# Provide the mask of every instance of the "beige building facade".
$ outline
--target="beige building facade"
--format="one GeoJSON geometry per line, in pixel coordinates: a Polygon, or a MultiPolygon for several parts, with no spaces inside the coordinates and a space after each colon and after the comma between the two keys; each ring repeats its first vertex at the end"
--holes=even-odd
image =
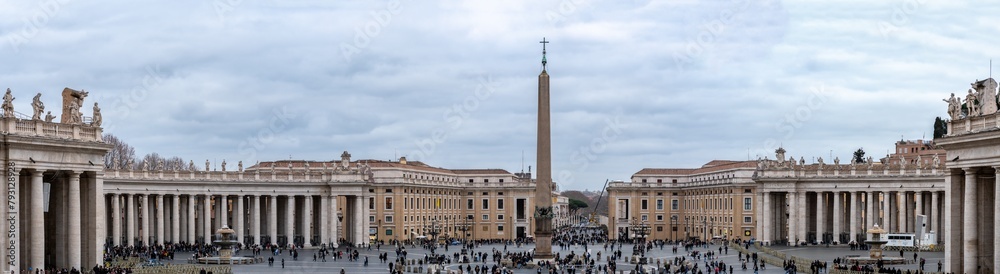
{"type": "Polygon", "coordinates": [[[757,235],[755,213],[757,209],[756,185],[752,178],[757,162],[714,160],[698,168],[645,168],[634,174],[629,182],[617,181],[609,183],[607,190],[609,197],[609,237],[616,239],[634,237],[631,228],[634,224],[644,223],[650,226],[649,239],[681,240],[694,238],[703,239],[749,239],[757,235]]]}

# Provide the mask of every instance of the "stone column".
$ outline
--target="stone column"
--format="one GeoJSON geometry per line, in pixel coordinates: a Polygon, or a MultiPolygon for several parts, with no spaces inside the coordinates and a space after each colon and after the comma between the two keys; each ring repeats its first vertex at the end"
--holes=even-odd
{"type": "Polygon", "coordinates": [[[244,217],[244,213],[243,209],[244,201],[244,196],[238,195],[236,197],[236,204],[233,210],[234,218],[234,224],[237,238],[239,242],[245,246],[245,240],[244,217]]]}
{"type": "Polygon", "coordinates": [[[150,246],[151,244],[149,240],[149,237],[150,207],[148,200],[148,194],[141,194],[141,202],[142,210],[140,210],[141,218],[141,228],[140,230],[141,240],[144,246],[150,246]]]}
{"type": "MultiPolygon", "coordinates": [[[[994,255],[993,259],[994,273],[997,267],[1000,267],[1000,229],[995,229],[1000,227],[1000,216],[994,216],[994,240],[993,245],[994,255]]],[[[994,166],[995,172],[995,184],[996,184],[994,197],[1000,197],[1000,188],[1000,166],[994,166]]],[[[994,201],[994,210],[995,214],[1000,214],[1000,202],[994,201]]]]}
{"type": "Polygon", "coordinates": [[[68,187],[68,205],[69,209],[68,216],[68,229],[67,233],[68,243],[68,263],[71,268],[81,269],[81,260],[82,256],[81,249],[82,230],[81,225],[81,204],[80,173],[76,171],[66,171],[68,187]]]}
{"type": "Polygon", "coordinates": [[[40,201],[44,201],[43,185],[42,181],[43,171],[35,169],[31,173],[30,195],[31,199],[30,208],[30,242],[23,242],[22,246],[31,245],[31,259],[27,266],[35,269],[42,269],[44,266],[45,250],[44,231],[45,233],[44,212],[43,203],[40,201]]]}
{"type": "Polygon", "coordinates": [[[320,245],[332,242],[329,240],[329,228],[331,224],[329,220],[331,216],[330,217],[329,204],[329,194],[320,194],[320,206],[319,225],[317,225],[318,231],[320,235],[320,245]]]}
{"type": "Polygon", "coordinates": [[[219,215],[220,221],[219,228],[228,227],[233,228],[229,225],[228,218],[228,213],[229,209],[228,202],[228,197],[225,195],[221,195],[219,199],[219,210],[220,208],[219,215]]]}
{"type": "Polygon", "coordinates": [[[797,233],[797,229],[798,218],[797,214],[801,209],[802,205],[798,203],[799,201],[798,196],[798,192],[792,191],[788,193],[788,202],[789,218],[787,219],[788,227],[788,231],[787,240],[789,245],[793,246],[798,244],[797,239],[798,235],[797,233]]]}
{"type": "Polygon", "coordinates": [[[910,202],[908,193],[904,191],[900,191],[899,194],[899,213],[899,220],[898,231],[902,233],[909,233],[910,224],[910,214],[913,212],[909,210],[909,206],[910,202]]]}
{"type": "Polygon", "coordinates": [[[311,195],[305,195],[303,203],[303,208],[302,212],[303,216],[301,217],[302,221],[302,233],[304,240],[303,247],[312,247],[311,241],[311,237],[312,206],[312,199],[311,195]]]}
{"type": "Polygon", "coordinates": [[[849,192],[850,198],[849,202],[850,212],[849,219],[850,217],[850,226],[849,230],[850,235],[848,241],[848,243],[855,240],[858,234],[860,225],[859,222],[860,216],[858,210],[861,204],[857,190],[849,192]]]}
{"type": "Polygon", "coordinates": [[[763,220],[761,220],[762,225],[761,225],[759,233],[762,238],[761,240],[765,243],[769,244],[772,240],[773,231],[771,229],[773,218],[773,214],[771,204],[771,192],[762,192],[762,201],[763,205],[760,209],[762,212],[763,220]]]}
{"type": "Polygon", "coordinates": [[[819,244],[825,242],[823,238],[826,231],[826,219],[827,196],[825,192],[816,192],[816,214],[815,218],[816,234],[816,240],[819,244]]]}
{"type": "Polygon", "coordinates": [[[203,235],[203,240],[205,244],[211,244],[212,240],[211,239],[213,232],[211,230],[212,220],[210,212],[211,206],[211,195],[203,195],[203,211],[202,215],[203,235]]]}
{"type": "Polygon", "coordinates": [[[181,207],[179,194],[174,194],[172,198],[171,214],[172,212],[171,225],[172,229],[171,230],[171,240],[174,244],[181,242],[180,229],[181,220],[180,213],[180,207],[181,207]]]}
{"type": "Polygon", "coordinates": [[[797,236],[800,242],[806,241],[807,229],[807,210],[806,210],[808,202],[806,192],[803,191],[798,193],[797,197],[799,201],[797,202],[802,208],[796,211],[797,215],[796,217],[798,222],[797,226],[798,230],[797,232],[797,236]]]}
{"type": "Polygon", "coordinates": [[[156,223],[156,235],[157,239],[156,242],[159,246],[164,244],[165,235],[164,230],[165,226],[164,205],[164,198],[162,194],[155,195],[156,205],[156,223]]]}
{"type": "Polygon", "coordinates": [[[963,181],[963,177],[961,169],[949,169],[946,179],[946,183],[947,189],[945,193],[945,210],[942,211],[944,216],[943,222],[945,250],[944,259],[944,267],[943,272],[962,272],[963,266],[963,245],[961,245],[963,228],[957,226],[963,221],[963,202],[962,200],[964,196],[962,192],[964,188],[963,181]]]}
{"type": "Polygon", "coordinates": [[[867,191],[861,195],[865,196],[865,220],[863,224],[863,230],[871,229],[876,222],[877,224],[877,220],[874,220],[878,217],[874,213],[876,207],[874,205],[874,200],[876,195],[874,195],[873,191],[867,191]]]}
{"type": "Polygon", "coordinates": [[[253,195],[253,209],[251,215],[252,220],[251,223],[251,234],[253,238],[253,245],[261,245],[260,217],[261,213],[260,208],[260,195],[253,195]]]}
{"type": "Polygon", "coordinates": [[[268,230],[270,237],[270,243],[276,246],[278,237],[277,222],[277,196],[271,195],[273,196],[269,196],[268,203],[269,207],[268,214],[268,230]]]}
{"type": "Polygon", "coordinates": [[[964,212],[963,213],[964,217],[962,227],[964,228],[963,235],[963,243],[964,272],[969,273],[976,273],[978,270],[977,266],[979,237],[978,236],[977,211],[979,202],[977,198],[978,184],[977,168],[965,168],[964,212]]]}
{"type": "Polygon", "coordinates": [[[331,195],[330,200],[330,209],[333,213],[331,215],[331,221],[330,232],[331,238],[335,247],[339,246],[339,240],[342,235],[339,235],[340,225],[340,220],[338,214],[343,214],[338,209],[338,197],[334,195],[331,195]]]}
{"type": "Polygon", "coordinates": [[[935,190],[931,192],[931,205],[929,206],[930,216],[929,224],[932,231],[937,233],[938,241],[943,240],[943,234],[939,227],[939,220],[940,216],[939,212],[939,203],[940,196],[939,192],[935,190]]]}
{"type": "Polygon", "coordinates": [[[121,231],[121,208],[119,194],[115,193],[111,193],[112,209],[112,231],[113,243],[116,247],[122,245],[121,238],[122,234],[121,231]]]}
{"type": "Polygon", "coordinates": [[[844,211],[842,207],[842,203],[843,195],[841,192],[832,192],[833,206],[832,216],[833,228],[833,241],[838,243],[842,243],[841,240],[840,235],[842,232],[841,226],[843,222],[842,218],[843,218],[844,211]]]}
{"type": "MultiPolygon", "coordinates": [[[[915,207],[914,212],[914,221],[916,221],[918,215],[926,215],[924,212],[924,206],[923,191],[915,191],[914,194],[914,201],[915,207]]],[[[914,232],[919,229],[922,224],[915,224],[914,228],[914,232]]],[[[924,233],[927,233],[928,227],[924,227],[924,233]]],[[[925,216],[925,223],[927,218],[925,216]]]]}
{"type": "Polygon", "coordinates": [[[192,194],[187,196],[187,217],[186,215],[187,221],[187,240],[189,244],[195,243],[197,235],[196,234],[196,211],[195,207],[196,203],[196,196],[192,194]]]}
{"type": "Polygon", "coordinates": [[[295,230],[294,232],[295,210],[295,196],[289,195],[286,201],[285,224],[285,228],[286,240],[289,247],[294,243],[295,230]]]}
{"type": "Polygon", "coordinates": [[[891,192],[883,192],[882,194],[883,198],[882,203],[883,201],[883,207],[882,211],[883,217],[883,228],[888,232],[893,231],[892,227],[891,214],[891,192]]]}
{"type": "Polygon", "coordinates": [[[135,207],[135,198],[136,198],[134,194],[127,194],[127,243],[130,247],[135,245],[136,227],[137,226],[136,221],[137,217],[135,207]]]}

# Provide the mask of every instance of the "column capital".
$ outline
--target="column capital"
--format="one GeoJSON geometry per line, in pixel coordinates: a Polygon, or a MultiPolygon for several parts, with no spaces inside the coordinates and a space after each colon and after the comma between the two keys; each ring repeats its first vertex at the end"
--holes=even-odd
{"type": "Polygon", "coordinates": [[[960,168],[967,174],[965,175],[969,175],[970,173],[974,174],[978,172],[979,168],[980,167],[968,167],[964,168],[960,168]]]}

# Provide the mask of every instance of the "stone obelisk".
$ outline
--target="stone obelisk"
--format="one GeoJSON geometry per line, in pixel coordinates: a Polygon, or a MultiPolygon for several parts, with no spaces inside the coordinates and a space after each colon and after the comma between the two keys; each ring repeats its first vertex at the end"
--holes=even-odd
{"type": "Polygon", "coordinates": [[[542,71],[538,77],[538,105],[537,160],[538,170],[535,192],[535,251],[534,260],[550,260],[554,258],[552,251],[552,220],[553,216],[552,203],[551,154],[550,121],[550,109],[549,77],[546,71],[545,45],[549,42],[544,39],[540,42],[543,46],[542,71]]]}

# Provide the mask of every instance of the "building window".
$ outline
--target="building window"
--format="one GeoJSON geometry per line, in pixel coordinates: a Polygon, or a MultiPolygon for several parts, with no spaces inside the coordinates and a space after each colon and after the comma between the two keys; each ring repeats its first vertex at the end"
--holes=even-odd
{"type": "Polygon", "coordinates": [[[469,220],[473,220],[473,215],[469,214],[466,219],[469,220]]]}
{"type": "Polygon", "coordinates": [[[489,179],[484,179],[484,183],[488,183],[489,181],[489,179]]]}
{"type": "Polygon", "coordinates": [[[657,215],[657,221],[662,221],[663,219],[663,215],[657,215]]]}
{"type": "Polygon", "coordinates": [[[482,199],[482,209],[487,210],[489,209],[489,205],[488,201],[490,200],[486,199],[482,199]]]}
{"type": "Polygon", "coordinates": [[[393,234],[393,230],[388,228],[385,231],[385,235],[388,236],[392,236],[393,234]]]}
{"type": "Polygon", "coordinates": [[[647,210],[648,208],[648,201],[644,199],[642,200],[641,201],[641,209],[643,210],[647,210]]]}
{"type": "Polygon", "coordinates": [[[484,196],[488,196],[488,192],[482,192],[483,197],[484,196]]]}
{"type": "Polygon", "coordinates": [[[661,232],[663,231],[663,227],[661,226],[657,226],[656,230],[658,231],[656,232],[661,232]]]}
{"type": "Polygon", "coordinates": [[[675,199],[670,202],[672,202],[671,207],[672,210],[678,210],[679,205],[679,201],[676,199],[675,199]]]}
{"type": "Polygon", "coordinates": [[[385,189],[385,191],[384,189],[385,193],[393,193],[393,190],[391,189],[385,189]]]}
{"type": "Polygon", "coordinates": [[[500,214],[498,215],[497,216],[497,220],[504,220],[504,215],[500,214]]]}
{"type": "Polygon", "coordinates": [[[372,198],[369,198],[369,208],[370,210],[374,210],[375,208],[375,201],[374,197],[370,197],[372,198]]]}
{"type": "Polygon", "coordinates": [[[497,231],[499,232],[503,232],[504,230],[504,226],[502,225],[498,225],[497,227],[497,231]]]}
{"type": "Polygon", "coordinates": [[[646,183],[647,181],[647,179],[642,179],[641,181],[642,183],[646,183]]]}
{"type": "Polygon", "coordinates": [[[385,216],[385,222],[388,223],[392,223],[393,221],[393,216],[385,216]]]}
{"type": "Polygon", "coordinates": [[[376,220],[375,221],[375,216],[369,216],[369,221],[370,223],[374,223],[376,220]]]}
{"type": "Polygon", "coordinates": [[[504,182],[504,179],[499,179],[499,182],[502,183],[504,182]]]}
{"type": "Polygon", "coordinates": [[[471,210],[474,209],[474,204],[473,199],[467,199],[467,209],[471,210]]]}
{"type": "Polygon", "coordinates": [[[744,218],[743,222],[746,224],[752,223],[752,217],[750,216],[744,216],[744,218]]]}
{"type": "Polygon", "coordinates": [[[393,202],[392,197],[385,197],[385,209],[388,210],[392,210],[393,208],[393,202]]]}
{"type": "Polygon", "coordinates": [[[663,201],[662,199],[658,199],[657,201],[656,208],[658,210],[663,210],[664,204],[663,205],[663,201]]]}
{"type": "Polygon", "coordinates": [[[502,210],[504,209],[504,199],[500,198],[501,199],[497,199],[497,209],[502,210]]]}
{"type": "Polygon", "coordinates": [[[648,216],[646,215],[641,215],[641,221],[648,221],[648,216]]]}
{"type": "Polygon", "coordinates": [[[488,214],[483,214],[482,216],[482,220],[489,220],[488,218],[488,214]]]}
{"type": "Polygon", "coordinates": [[[469,179],[468,181],[469,183],[473,183],[474,181],[474,179],[469,179]]]}
{"type": "Polygon", "coordinates": [[[752,198],[750,197],[745,197],[744,200],[744,210],[752,210],[752,198]]]}

